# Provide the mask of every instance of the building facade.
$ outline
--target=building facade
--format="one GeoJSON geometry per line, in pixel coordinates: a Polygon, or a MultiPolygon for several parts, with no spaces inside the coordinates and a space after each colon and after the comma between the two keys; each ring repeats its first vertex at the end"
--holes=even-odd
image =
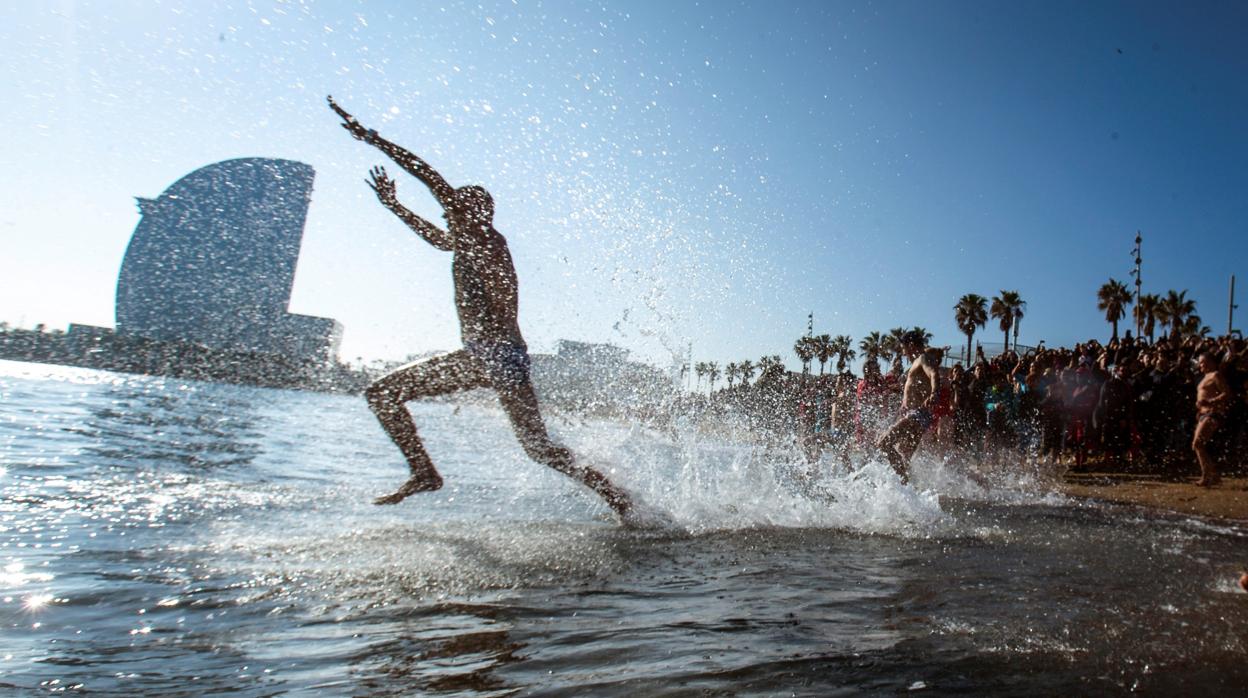
{"type": "Polygon", "coordinates": [[[281,355],[300,361],[325,361],[335,359],[343,327],[334,320],[289,313],[288,309],[314,177],[311,165],[281,159],[245,158],[220,162],[201,168],[178,180],[155,199],[138,199],[142,217],[127,249],[118,278],[115,313],[117,333],[164,341],[197,343],[212,349],[281,355]]]}

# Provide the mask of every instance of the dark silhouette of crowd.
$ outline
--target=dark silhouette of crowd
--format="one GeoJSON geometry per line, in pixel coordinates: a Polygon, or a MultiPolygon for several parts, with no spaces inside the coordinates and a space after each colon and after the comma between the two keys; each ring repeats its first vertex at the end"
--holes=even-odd
{"type": "MultiPolygon", "coordinates": [[[[998,470],[1020,467],[1054,474],[1094,470],[1136,471],[1179,476],[1201,474],[1201,485],[1217,485],[1219,472],[1236,471],[1248,461],[1248,405],[1245,401],[1245,383],[1248,378],[1248,342],[1235,336],[1164,338],[1152,343],[1128,335],[1105,344],[1092,340],[1071,347],[1012,350],[987,358],[980,349],[969,369],[958,362],[941,369],[941,388],[933,413],[936,421],[923,448],[980,470],[998,470]],[[1204,385],[1225,385],[1223,398],[1198,407],[1198,387],[1204,385]],[[1203,443],[1212,462],[1200,467],[1194,449],[1203,443]],[[1202,436],[1195,441],[1198,425],[1209,419],[1202,436]]],[[[901,365],[896,361],[886,375],[870,357],[860,381],[845,373],[811,379],[798,407],[798,435],[812,461],[825,449],[870,448],[875,436],[895,418],[900,398],[901,365]],[[841,406],[853,393],[852,421],[823,406],[841,406]]]]}

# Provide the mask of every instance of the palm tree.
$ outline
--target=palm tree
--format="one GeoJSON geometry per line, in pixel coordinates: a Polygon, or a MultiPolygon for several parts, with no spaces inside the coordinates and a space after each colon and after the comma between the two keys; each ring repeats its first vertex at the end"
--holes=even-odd
{"type": "Polygon", "coordinates": [[[748,385],[748,383],[753,377],[756,370],[755,364],[750,359],[745,359],[738,363],[738,369],[743,385],[748,385]]]}
{"type": "Polygon", "coordinates": [[[966,362],[969,367],[971,361],[973,336],[977,327],[981,328],[985,327],[988,318],[987,309],[987,298],[974,293],[962,296],[954,307],[955,313],[955,321],[959,329],[966,335],[968,340],[966,356],[966,362]]]}
{"type": "Polygon", "coordinates": [[[906,328],[896,327],[889,330],[884,342],[890,360],[901,356],[901,338],[906,334],[906,328]]]}
{"type": "Polygon", "coordinates": [[[724,371],[726,380],[728,384],[728,389],[731,390],[734,386],[735,378],[737,377],[739,366],[736,362],[729,362],[725,367],[724,371]]]}
{"type": "Polygon", "coordinates": [[[760,373],[760,382],[769,378],[773,379],[784,373],[783,361],[779,355],[768,355],[759,358],[758,366],[760,373]]]}
{"type": "Polygon", "coordinates": [[[1019,298],[1014,310],[1013,337],[1013,343],[1016,352],[1021,325],[1021,321],[1025,312],[1027,303],[1019,298]]]}
{"type": "Polygon", "coordinates": [[[1142,333],[1148,336],[1150,343],[1153,341],[1158,308],[1161,298],[1155,294],[1142,294],[1139,298],[1134,310],[1137,323],[1142,327],[1142,333]]]}
{"type": "Polygon", "coordinates": [[[826,364],[834,354],[831,337],[827,334],[822,334],[812,338],[812,346],[814,353],[820,364],[820,375],[823,375],[826,364]]]}
{"type": "Polygon", "coordinates": [[[1105,312],[1105,319],[1112,324],[1111,341],[1118,339],[1118,322],[1126,313],[1126,307],[1132,301],[1132,294],[1124,283],[1111,278],[1108,282],[1101,286],[1097,293],[1097,309],[1105,312]]]}
{"type": "Polygon", "coordinates": [[[921,340],[924,346],[929,345],[933,337],[932,333],[923,327],[915,326],[908,331],[915,333],[921,340]]]}
{"type": "Polygon", "coordinates": [[[884,350],[884,338],[879,331],[874,331],[870,333],[859,342],[859,348],[863,355],[865,361],[878,362],[879,357],[884,350]]]}
{"type": "Polygon", "coordinates": [[[701,379],[707,374],[709,367],[707,362],[696,362],[694,371],[696,376],[695,390],[701,389],[700,388],[701,379]]]}
{"type": "Polygon", "coordinates": [[[804,374],[809,372],[809,364],[815,355],[815,351],[812,337],[804,335],[797,340],[792,348],[794,352],[802,362],[802,370],[804,374]]]}
{"type": "Polygon", "coordinates": [[[1187,317],[1183,324],[1182,330],[1184,335],[1192,335],[1200,337],[1208,337],[1212,332],[1211,328],[1203,324],[1202,318],[1196,314],[1192,314],[1187,317]]]}
{"type": "Polygon", "coordinates": [[[1015,314],[1024,303],[1017,291],[1010,291],[1002,290],[999,295],[992,298],[990,309],[990,314],[992,318],[999,320],[999,328],[1004,332],[1004,342],[1003,351],[1008,351],[1010,344],[1010,332],[1015,320],[1015,314]]]}
{"type": "Polygon", "coordinates": [[[720,369],[717,362],[712,361],[707,363],[707,373],[709,380],[709,384],[708,393],[713,391],[715,383],[720,375],[720,369]]]}
{"type": "Polygon", "coordinates": [[[1180,292],[1169,290],[1165,298],[1160,301],[1157,310],[1159,320],[1170,323],[1170,338],[1177,338],[1181,335],[1183,327],[1188,317],[1195,314],[1195,301],[1186,298],[1187,289],[1180,292]]]}
{"type": "Polygon", "coordinates": [[[856,357],[856,353],[852,347],[852,338],[847,335],[838,335],[831,339],[831,347],[834,355],[838,357],[837,362],[837,367],[838,373],[844,372],[847,362],[852,360],[856,357]]]}

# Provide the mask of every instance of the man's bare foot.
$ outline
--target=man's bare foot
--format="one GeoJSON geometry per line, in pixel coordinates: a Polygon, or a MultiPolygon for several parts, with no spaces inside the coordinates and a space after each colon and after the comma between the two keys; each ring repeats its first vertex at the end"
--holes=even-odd
{"type": "Polygon", "coordinates": [[[898,476],[901,484],[906,485],[909,481],[908,464],[898,458],[890,458],[890,465],[894,470],[898,476]]]}
{"type": "Polygon", "coordinates": [[[436,491],[444,485],[442,479],[436,472],[430,475],[413,476],[402,485],[398,490],[391,494],[374,499],[374,505],[388,505],[397,504],[412,495],[423,492],[436,491]]]}
{"type": "Polygon", "coordinates": [[[1222,482],[1220,477],[1209,478],[1201,477],[1195,484],[1200,487],[1207,488],[1217,487],[1222,482]]]}
{"type": "Polygon", "coordinates": [[[621,517],[625,517],[629,513],[633,506],[631,498],[624,492],[615,488],[614,486],[610,486],[610,491],[606,492],[600,492],[607,504],[621,517]]]}
{"type": "Polygon", "coordinates": [[[632,502],[627,493],[613,484],[609,479],[593,468],[584,468],[579,474],[579,479],[598,494],[619,516],[624,517],[632,507],[632,502]]]}
{"type": "Polygon", "coordinates": [[[632,501],[628,494],[617,487],[603,476],[595,472],[593,477],[587,478],[587,483],[605,502],[611,508],[621,517],[627,516],[632,507],[632,501]]]}

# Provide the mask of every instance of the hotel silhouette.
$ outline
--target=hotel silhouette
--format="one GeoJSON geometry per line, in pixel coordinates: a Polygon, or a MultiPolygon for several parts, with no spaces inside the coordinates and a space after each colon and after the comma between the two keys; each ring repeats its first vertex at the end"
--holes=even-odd
{"type": "MultiPolygon", "coordinates": [[[[134,232],[120,269],[115,300],[116,334],[166,342],[194,343],[211,349],[283,356],[297,361],[326,362],[335,360],[343,327],[334,320],[290,313],[288,308],[314,177],[312,166],[284,159],[244,158],[220,162],[200,168],[177,181],[155,199],[138,198],[142,218],[134,232]]],[[[82,341],[110,330],[71,324],[70,335],[82,341]]]]}

